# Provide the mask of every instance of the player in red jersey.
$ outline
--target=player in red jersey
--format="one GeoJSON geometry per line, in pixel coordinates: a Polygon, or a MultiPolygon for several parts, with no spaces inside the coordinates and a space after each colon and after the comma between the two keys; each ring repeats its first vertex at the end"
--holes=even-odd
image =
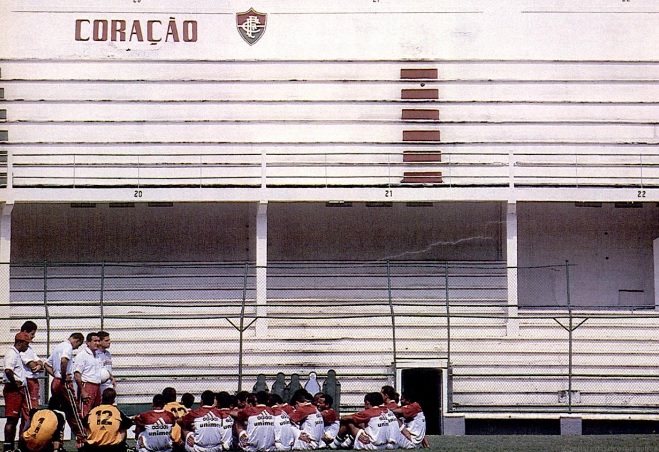
{"type": "Polygon", "coordinates": [[[389,422],[387,416],[387,410],[382,406],[384,402],[382,395],[378,392],[372,392],[365,395],[364,402],[364,410],[354,414],[342,416],[340,420],[341,424],[338,434],[334,441],[330,444],[330,448],[337,449],[351,445],[345,443],[346,437],[349,433],[354,438],[352,446],[357,450],[378,450],[387,448],[390,439],[389,422]]]}
{"type": "Polygon", "coordinates": [[[422,408],[411,393],[403,392],[401,396],[401,407],[393,410],[394,414],[401,417],[403,421],[401,432],[405,439],[409,441],[408,443],[404,442],[399,447],[410,448],[429,447],[425,437],[426,433],[426,420],[422,408]]]}
{"type": "Polygon", "coordinates": [[[185,440],[185,448],[187,452],[219,452],[223,450],[222,437],[222,415],[215,406],[215,393],[209,390],[205,390],[201,395],[201,406],[189,412],[179,420],[185,440]]]}
{"type": "Polygon", "coordinates": [[[332,408],[333,403],[333,399],[330,395],[322,393],[318,393],[314,395],[314,405],[319,409],[324,421],[324,432],[323,439],[327,445],[331,443],[337,435],[340,427],[340,422],[338,413],[332,408]]]}
{"type": "Polygon", "coordinates": [[[295,430],[291,423],[289,415],[294,409],[288,404],[283,402],[282,397],[277,394],[270,394],[268,404],[271,408],[275,422],[275,451],[287,451],[291,450],[296,438],[295,430]]]}
{"type": "Polygon", "coordinates": [[[216,394],[217,408],[220,414],[220,417],[222,421],[221,428],[222,445],[224,450],[234,450],[233,446],[234,442],[233,437],[235,421],[231,414],[235,408],[235,398],[231,396],[228,392],[223,391],[216,394]]]}
{"type": "Polygon", "coordinates": [[[290,402],[294,405],[294,411],[289,415],[291,423],[295,428],[296,440],[293,446],[293,450],[309,450],[316,449],[320,446],[324,446],[323,438],[324,432],[324,421],[322,415],[312,403],[313,396],[303,389],[296,392],[290,402]]]}
{"type": "Polygon", "coordinates": [[[136,452],[171,452],[173,447],[172,434],[172,429],[178,419],[170,412],[164,409],[165,402],[162,394],[157,394],[153,397],[152,410],[138,414],[134,419],[135,427],[136,447],[135,445],[136,452]]]}
{"type": "Polygon", "coordinates": [[[269,451],[275,449],[275,434],[274,417],[270,408],[266,405],[268,402],[268,392],[260,391],[253,397],[248,397],[248,405],[236,413],[236,430],[238,437],[238,445],[242,450],[246,452],[269,451]]]}
{"type": "Polygon", "coordinates": [[[402,425],[394,411],[399,408],[399,395],[392,386],[386,385],[381,388],[380,394],[382,394],[384,402],[384,406],[387,410],[387,414],[390,425],[390,441],[389,448],[393,449],[398,448],[408,449],[409,448],[414,448],[414,445],[401,433],[402,425]]]}

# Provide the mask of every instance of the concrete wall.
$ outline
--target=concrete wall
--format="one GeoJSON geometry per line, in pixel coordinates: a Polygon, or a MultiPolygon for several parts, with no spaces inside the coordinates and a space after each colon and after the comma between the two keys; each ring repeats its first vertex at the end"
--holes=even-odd
{"type": "MultiPolygon", "coordinates": [[[[13,262],[67,261],[80,262],[111,261],[253,261],[255,254],[255,227],[256,205],[247,203],[175,203],[168,207],[153,207],[143,203],[128,207],[113,207],[100,203],[92,208],[75,208],[68,204],[19,204],[13,209],[11,256],[13,262]]],[[[642,208],[620,208],[609,202],[597,207],[578,207],[573,203],[518,203],[519,267],[528,267],[519,269],[519,298],[521,306],[567,306],[567,286],[565,262],[569,261],[571,303],[576,306],[625,307],[654,307],[653,260],[653,240],[659,236],[659,210],[654,203],[641,204],[642,208]]],[[[353,203],[341,208],[322,203],[270,203],[268,210],[268,261],[381,260],[500,260],[505,258],[505,229],[502,225],[502,204],[498,203],[455,203],[410,204],[404,203],[380,204],[353,203]]]]}
{"type": "Polygon", "coordinates": [[[437,203],[426,206],[420,206],[396,203],[383,207],[371,206],[365,203],[353,203],[351,207],[328,207],[324,204],[312,203],[277,203],[269,206],[269,260],[486,260],[501,260],[503,251],[502,246],[501,203],[437,203]]]}
{"type": "MultiPolygon", "coordinates": [[[[167,207],[151,207],[145,203],[137,203],[128,207],[114,207],[100,203],[90,208],[75,208],[68,204],[18,204],[12,213],[12,262],[67,261],[234,261],[255,260],[255,205],[246,203],[175,203],[167,207]]],[[[349,207],[328,207],[323,203],[272,203],[268,211],[268,255],[270,261],[333,260],[501,260],[503,253],[502,244],[501,203],[441,203],[418,205],[395,203],[381,207],[356,202],[349,207]]]]}
{"type": "MultiPolygon", "coordinates": [[[[641,208],[621,208],[612,203],[605,203],[598,207],[578,207],[573,203],[518,203],[519,266],[542,266],[550,264],[565,264],[566,259],[571,265],[569,272],[572,305],[621,307],[626,306],[644,306],[654,307],[653,270],[653,240],[659,236],[659,209],[655,203],[640,204],[641,208]]],[[[520,304],[526,306],[565,306],[567,302],[565,268],[539,268],[519,271],[519,290],[520,304]]]]}
{"type": "Polygon", "coordinates": [[[169,207],[150,207],[145,203],[137,203],[130,207],[113,207],[100,203],[91,208],[75,208],[68,204],[17,204],[12,215],[12,241],[11,258],[13,262],[66,261],[78,262],[129,261],[243,261],[250,257],[249,239],[252,228],[249,212],[250,205],[246,203],[211,203],[205,204],[177,203],[169,207]]]}

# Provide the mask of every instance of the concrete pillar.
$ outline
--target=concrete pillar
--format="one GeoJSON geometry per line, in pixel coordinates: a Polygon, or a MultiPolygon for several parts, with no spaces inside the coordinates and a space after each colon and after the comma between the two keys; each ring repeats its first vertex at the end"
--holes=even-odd
{"type": "Polygon", "coordinates": [[[10,269],[9,265],[10,261],[11,243],[11,215],[14,204],[4,204],[2,207],[2,214],[0,218],[0,322],[2,325],[2,334],[7,335],[1,339],[4,341],[11,342],[9,333],[10,327],[9,322],[10,300],[10,269]]]}
{"type": "MultiPolygon", "coordinates": [[[[256,230],[256,294],[257,316],[261,317],[267,315],[267,214],[268,202],[260,202],[257,209],[256,230]]],[[[268,324],[266,318],[259,318],[256,323],[256,336],[262,336],[267,335],[268,324]]]]}
{"type": "Polygon", "coordinates": [[[518,311],[518,286],[517,281],[518,273],[517,269],[518,263],[518,250],[517,223],[516,202],[510,202],[507,204],[506,227],[506,254],[507,272],[508,298],[507,303],[509,319],[507,323],[507,335],[514,337],[519,335],[519,322],[517,317],[518,311]]]}
{"type": "Polygon", "coordinates": [[[578,415],[566,415],[560,417],[560,427],[561,435],[582,435],[582,417],[578,415]]]}
{"type": "Polygon", "coordinates": [[[655,307],[659,306],[659,238],[653,240],[653,260],[654,266],[653,264],[654,278],[654,301],[655,307]]]}

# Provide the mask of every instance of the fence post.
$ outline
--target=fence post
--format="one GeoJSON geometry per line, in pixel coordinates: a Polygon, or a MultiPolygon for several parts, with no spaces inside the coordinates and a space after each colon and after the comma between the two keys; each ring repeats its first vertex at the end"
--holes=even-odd
{"type": "Polygon", "coordinates": [[[392,299],[391,277],[390,266],[390,261],[387,261],[387,267],[386,265],[387,274],[387,278],[388,298],[390,310],[392,329],[392,335],[393,357],[393,384],[396,388],[397,358],[396,327],[395,318],[395,314],[392,299]]]}
{"type": "MultiPolygon", "coordinates": [[[[43,278],[44,276],[43,287],[44,289],[43,294],[44,310],[46,325],[46,357],[50,356],[51,330],[49,309],[48,305],[47,292],[48,266],[47,261],[44,261],[43,266],[43,278]]],[[[46,371],[45,376],[45,394],[44,401],[48,403],[48,396],[49,392],[48,389],[50,386],[50,378],[48,373],[46,371]]]]}
{"type": "Polygon", "coordinates": [[[247,291],[248,263],[245,263],[244,277],[243,286],[243,293],[240,316],[239,331],[239,346],[238,369],[238,391],[242,391],[243,365],[243,347],[244,325],[245,303],[246,303],[247,291]]]}
{"type": "Polygon", "coordinates": [[[449,367],[451,364],[451,327],[449,295],[449,270],[448,263],[446,260],[444,267],[445,273],[444,277],[445,281],[445,294],[446,316],[447,340],[447,362],[449,367]]]}
{"type": "Polygon", "coordinates": [[[100,287],[100,326],[102,332],[105,329],[104,326],[104,277],[105,263],[104,260],[101,264],[100,287]]]}
{"type": "Polygon", "coordinates": [[[447,398],[446,405],[449,412],[453,410],[453,399],[452,395],[453,391],[453,373],[451,359],[451,319],[450,314],[449,291],[449,270],[448,261],[445,261],[444,267],[445,291],[446,318],[447,338],[447,398]]]}
{"type": "Polygon", "coordinates": [[[566,292],[569,321],[568,334],[568,383],[568,412],[572,414],[572,384],[573,362],[573,321],[571,301],[570,297],[569,278],[569,261],[566,260],[566,292]]]}

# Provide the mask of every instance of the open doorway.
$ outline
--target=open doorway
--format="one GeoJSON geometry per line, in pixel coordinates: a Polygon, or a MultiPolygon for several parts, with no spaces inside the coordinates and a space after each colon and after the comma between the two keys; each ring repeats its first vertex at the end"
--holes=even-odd
{"type": "Polygon", "coordinates": [[[408,393],[416,398],[423,409],[426,419],[427,435],[441,435],[442,379],[442,373],[441,369],[433,368],[409,368],[401,370],[401,391],[408,393]]]}

